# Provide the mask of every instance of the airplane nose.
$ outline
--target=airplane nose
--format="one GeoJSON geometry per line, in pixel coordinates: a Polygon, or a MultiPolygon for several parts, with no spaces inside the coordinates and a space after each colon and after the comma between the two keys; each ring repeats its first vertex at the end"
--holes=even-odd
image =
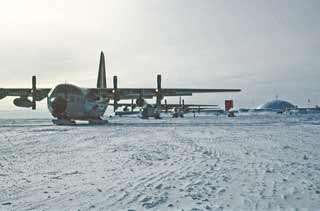
{"type": "Polygon", "coordinates": [[[56,97],[52,103],[53,113],[55,116],[59,116],[63,115],[65,111],[67,106],[67,102],[66,99],[60,96],[56,97]]]}

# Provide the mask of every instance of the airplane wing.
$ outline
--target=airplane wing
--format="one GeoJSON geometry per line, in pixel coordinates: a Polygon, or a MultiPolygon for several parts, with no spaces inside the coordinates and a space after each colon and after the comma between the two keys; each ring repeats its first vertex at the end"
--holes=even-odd
{"type": "Polygon", "coordinates": [[[191,95],[194,93],[211,93],[228,92],[239,92],[242,90],[238,89],[185,89],[177,88],[175,89],[161,89],[161,94],[164,96],[186,96],[191,95]]]}
{"type": "Polygon", "coordinates": [[[36,101],[40,101],[47,97],[51,89],[47,88],[37,89],[35,87],[31,89],[29,88],[0,88],[0,100],[8,96],[19,97],[15,99],[14,99],[13,103],[17,106],[22,107],[36,109],[36,101]],[[31,96],[31,100],[27,98],[31,96]]]}
{"type": "Polygon", "coordinates": [[[52,88],[40,88],[40,89],[36,87],[36,76],[32,76],[32,88],[0,88],[0,100],[8,96],[19,97],[14,100],[14,104],[17,106],[22,107],[32,107],[32,109],[36,109],[36,101],[40,101],[47,97],[51,89],[52,88]],[[32,97],[32,100],[29,100],[28,97],[32,97]]]}
{"type": "MultiPolygon", "coordinates": [[[[183,106],[188,108],[191,109],[207,109],[213,107],[217,107],[218,105],[199,104],[173,104],[170,103],[166,104],[162,104],[160,105],[164,108],[170,109],[175,107],[179,107],[183,106]]],[[[132,105],[131,103],[117,103],[117,107],[131,107],[132,105]]],[[[114,106],[114,104],[112,103],[110,103],[107,105],[114,106]]],[[[136,107],[136,104],[134,103],[133,102],[133,106],[136,107]]]]}
{"type": "Polygon", "coordinates": [[[210,93],[233,92],[239,92],[242,90],[238,89],[194,89],[168,88],[170,89],[165,88],[161,89],[149,88],[121,88],[117,89],[105,88],[92,88],[94,89],[89,89],[90,92],[93,92],[99,95],[113,99],[121,100],[142,98],[149,99],[156,97],[160,95],[163,97],[170,96],[192,96],[192,94],[197,93],[210,93]]]}
{"type": "MultiPolygon", "coordinates": [[[[107,88],[88,88],[89,92],[93,92],[95,93],[111,99],[117,98],[118,100],[133,99],[141,98],[150,99],[159,95],[160,93],[163,97],[168,96],[190,96],[195,93],[208,93],[229,92],[238,92],[242,90],[238,89],[183,89],[179,88],[175,89],[169,88],[171,89],[163,89],[162,88],[160,92],[156,89],[152,88],[121,88],[117,89],[107,88]]],[[[29,88],[0,88],[0,99],[8,96],[27,97],[33,97],[33,89],[29,88]]],[[[44,99],[48,94],[52,88],[36,88],[35,96],[37,101],[44,99]]]]}
{"type": "Polygon", "coordinates": [[[182,106],[190,108],[206,107],[216,107],[219,105],[207,104],[182,104],[184,103],[180,104],[175,104],[167,103],[169,104],[164,104],[164,106],[167,105],[165,106],[173,107],[177,107],[182,106]]]}
{"type": "Polygon", "coordinates": [[[32,97],[35,95],[36,100],[39,101],[43,99],[47,96],[51,89],[49,88],[37,88],[35,94],[33,94],[33,89],[29,88],[0,88],[0,99],[2,99],[8,96],[17,97],[23,97],[27,98],[28,97],[32,97]]]}
{"type": "MultiPolygon", "coordinates": [[[[86,89],[89,93],[96,94],[103,97],[107,98],[112,99],[116,102],[120,100],[131,99],[150,99],[156,97],[158,103],[163,97],[170,96],[190,96],[194,93],[207,93],[230,92],[238,92],[242,90],[238,89],[197,89],[165,88],[161,88],[161,75],[157,75],[157,88],[118,88],[117,83],[117,78],[118,77],[114,76],[114,84],[113,88],[92,88],[86,89]]],[[[32,88],[18,88],[0,89],[0,99],[9,96],[18,96],[19,98],[15,99],[14,104],[18,106],[25,107],[32,107],[32,109],[36,109],[36,101],[39,101],[47,97],[51,89],[49,88],[40,88],[40,89],[36,87],[36,76],[32,76],[32,88]],[[32,97],[32,101],[27,98],[32,97]]]]}

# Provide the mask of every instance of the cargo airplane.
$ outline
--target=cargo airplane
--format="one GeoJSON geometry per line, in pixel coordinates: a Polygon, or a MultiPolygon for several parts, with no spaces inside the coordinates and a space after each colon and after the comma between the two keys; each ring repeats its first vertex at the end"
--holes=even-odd
{"type": "MultiPolygon", "coordinates": [[[[184,103],[184,99],[181,99],[181,95],[179,99],[179,104],[166,103],[168,102],[165,98],[164,103],[165,104],[156,105],[158,104],[150,104],[145,101],[145,104],[141,107],[139,112],[133,110],[138,106],[132,102],[134,102],[132,99],[131,103],[120,103],[116,105],[119,107],[123,107],[123,111],[115,111],[115,115],[121,116],[126,115],[134,115],[139,114],[139,118],[145,119],[152,118],[159,119],[162,112],[167,113],[171,113],[173,118],[182,117],[183,117],[185,113],[195,112],[199,112],[199,113],[204,110],[217,108],[216,107],[219,105],[205,104],[186,104],[184,103]],[[131,108],[131,111],[128,109],[131,108]]],[[[110,104],[108,105],[112,105],[114,104],[110,104]]]]}
{"type": "Polygon", "coordinates": [[[113,76],[113,88],[107,88],[105,61],[103,52],[101,52],[100,57],[98,76],[96,88],[82,88],[72,84],[63,83],[58,85],[53,88],[38,88],[36,82],[36,76],[32,76],[32,88],[0,88],[0,99],[10,96],[17,97],[13,102],[15,106],[36,109],[36,102],[47,98],[47,105],[50,112],[54,118],[53,123],[59,125],[74,125],[76,120],[84,120],[89,122],[89,124],[103,124],[108,121],[102,119],[103,116],[109,104],[110,100],[113,100],[114,107],[117,108],[117,104],[119,100],[131,99],[135,99],[136,105],[142,107],[145,103],[145,99],[149,99],[156,97],[157,105],[161,105],[161,101],[164,96],[190,96],[194,93],[206,93],[229,92],[238,92],[242,90],[238,89],[195,89],[173,88],[161,88],[161,75],[157,75],[157,88],[118,88],[118,81],[117,76],[113,76]]]}

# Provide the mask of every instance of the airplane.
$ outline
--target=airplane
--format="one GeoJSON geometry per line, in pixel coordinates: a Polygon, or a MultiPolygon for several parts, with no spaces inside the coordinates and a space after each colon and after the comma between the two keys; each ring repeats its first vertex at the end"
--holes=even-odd
{"type": "MultiPolygon", "coordinates": [[[[180,95],[179,100],[179,104],[171,104],[173,103],[168,104],[166,99],[163,101],[166,103],[160,105],[147,103],[147,101],[143,102],[145,103],[141,108],[140,106],[140,111],[134,111],[134,110],[137,106],[131,100],[131,104],[129,103],[118,103],[117,106],[120,107],[124,107],[122,111],[115,111],[115,115],[121,116],[126,115],[133,115],[140,114],[139,117],[143,119],[153,118],[158,119],[160,119],[160,114],[163,112],[167,113],[171,113],[173,118],[182,117],[183,117],[185,113],[196,112],[200,112],[203,110],[212,109],[213,107],[215,108],[219,105],[197,104],[185,104],[183,98],[182,100],[180,95]],[[130,106],[131,110],[130,112],[129,108],[130,106]]],[[[110,104],[108,105],[112,105],[114,104],[110,104]]]]}
{"type": "MultiPolygon", "coordinates": [[[[184,99],[181,99],[181,95],[179,98],[179,104],[171,104],[172,108],[171,109],[171,113],[173,118],[179,118],[177,117],[183,118],[185,113],[188,113],[193,112],[195,116],[195,112],[201,113],[199,112],[203,111],[201,110],[212,109],[212,107],[216,108],[218,105],[199,104],[186,104],[184,103],[184,99]]],[[[168,110],[167,101],[165,99],[165,111],[167,114],[168,110]]],[[[170,109],[170,106],[169,107],[170,109]]]]}
{"type": "Polygon", "coordinates": [[[32,88],[0,88],[0,99],[10,96],[15,97],[19,97],[12,100],[15,106],[20,107],[36,109],[36,102],[47,98],[47,103],[48,109],[54,118],[52,122],[57,125],[75,125],[77,120],[82,120],[87,121],[91,124],[104,124],[108,122],[102,118],[109,104],[110,100],[113,100],[114,107],[117,108],[117,104],[119,100],[132,99],[136,100],[135,104],[142,107],[145,103],[145,99],[151,99],[156,96],[157,105],[161,105],[161,100],[166,96],[190,96],[194,93],[206,93],[229,92],[238,92],[242,90],[238,89],[200,89],[168,88],[161,88],[161,75],[157,75],[157,88],[118,88],[118,80],[117,76],[113,76],[113,88],[107,88],[106,77],[105,59],[103,51],[101,51],[99,65],[97,83],[96,88],[83,88],[73,84],[63,83],[58,85],[53,88],[37,88],[36,76],[32,76],[32,88]]]}

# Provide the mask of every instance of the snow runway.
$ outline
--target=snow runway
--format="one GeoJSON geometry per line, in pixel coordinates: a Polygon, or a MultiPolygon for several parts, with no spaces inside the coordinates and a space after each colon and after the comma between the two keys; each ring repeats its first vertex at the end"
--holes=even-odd
{"type": "Polygon", "coordinates": [[[50,120],[42,119],[8,120],[0,120],[0,210],[137,210],[283,210],[299,209],[312,210],[320,209],[320,116],[314,116],[256,115],[258,116],[240,116],[233,118],[210,116],[203,116],[196,118],[189,117],[182,119],[143,120],[134,118],[115,118],[110,120],[111,124],[104,126],[85,126],[69,127],[53,126],[50,120]]]}

